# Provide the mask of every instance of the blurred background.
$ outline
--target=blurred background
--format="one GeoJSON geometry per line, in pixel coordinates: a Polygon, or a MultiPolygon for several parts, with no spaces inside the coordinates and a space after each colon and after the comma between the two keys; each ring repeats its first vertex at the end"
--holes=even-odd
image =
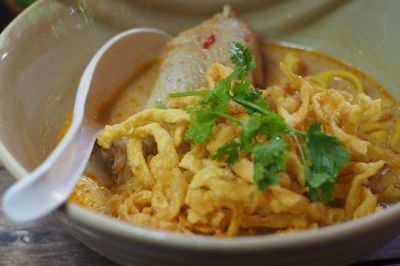
{"type": "Polygon", "coordinates": [[[0,9],[0,13],[2,17],[3,15],[3,10],[6,6],[7,10],[4,11],[7,12],[15,14],[16,14],[21,11],[32,3],[36,1],[34,0],[1,0],[3,1],[2,5],[2,9],[0,9]]]}
{"type": "Polygon", "coordinates": [[[14,15],[14,11],[13,13],[8,6],[7,6],[5,2],[0,1],[0,31],[2,31],[7,24],[11,21],[14,15]]]}
{"type": "Polygon", "coordinates": [[[31,4],[37,0],[1,0],[0,3],[0,32],[7,26],[16,15],[31,4]]]}

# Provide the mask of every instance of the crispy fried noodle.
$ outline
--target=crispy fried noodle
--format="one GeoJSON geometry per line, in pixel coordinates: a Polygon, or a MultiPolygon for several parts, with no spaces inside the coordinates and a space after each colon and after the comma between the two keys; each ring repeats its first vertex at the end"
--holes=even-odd
{"type": "MultiPolygon", "coordinates": [[[[220,236],[232,236],[271,233],[283,233],[317,228],[359,218],[383,209],[381,202],[399,198],[399,193],[393,185],[387,184],[381,197],[374,189],[373,180],[379,177],[381,173],[398,169],[399,161],[400,125],[398,121],[390,130],[383,122],[382,99],[373,99],[365,93],[362,83],[354,74],[344,71],[326,71],[315,75],[303,77],[294,73],[300,59],[289,53],[280,67],[286,78],[283,82],[261,90],[260,95],[269,103],[274,115],[282,117],[289,132],[307,132],[317,121],[320,125],[322,137],[329,138],[342,153],[346,150],[350,159],[348,163],[338,164],[337,178],[326,183],[313,186],[317,181],[307,178],[307,171],[317,171],[302,158],[313,155],[306,148],[303,155],[299,147],[307,145],[307,137],[294,139],[291,134],[279,136],[286,150],[282,169],[276,168],[276,182],[268,181],[261,187],[255,177],[259,168],[255,166],[257,151],[251,153],[236,149],[238,158],[223,156],[217,160],[213,156],[225,146],[235,151],[236,144],[240,146],[242,125],[240,121],[246,121],[255,116],[235,100],[226,104],[225,115],[237,119],[238,123],[221,115],[213,121],[212,134],[204,141],[193,141],[187,138],[188,129],[193,122],[192,111],[204,97],[200,93],[182,97],[169,98],[168,107],[164,109],[147,109],[130,117],[121,123],[105,127],[97,142],[104,151],[112,155],[114,181],[112,186],[102,192],[103,205],[100,209],[95,203],[85,204],[99,212],[108,214],[133,224],[189,234],[202,234],[220,236]],[[331,77],[341,77],[354,85],[355,94],[328,86],[331,77]],[[332,195],[325,198],[312,192],[321,193],[326,186],[332,185],[332,195]],[[290,90],[284,88],[290,83],[290,90]]],[[[198,88],[197,92],[207,92],[216,88],[220,81],[232,77],[234,69],[215,62],[204,75],[209,86],[198,88]]],[[[258,132],[250,145],[255,141],[262,147],[278,139],[258,132]]],[[[85,194],[84,185],[80,184],[74,197],[85,194]]],[[[237,83],[241,77],[237,76],[230,80],[231,85],[237,83]]]]}

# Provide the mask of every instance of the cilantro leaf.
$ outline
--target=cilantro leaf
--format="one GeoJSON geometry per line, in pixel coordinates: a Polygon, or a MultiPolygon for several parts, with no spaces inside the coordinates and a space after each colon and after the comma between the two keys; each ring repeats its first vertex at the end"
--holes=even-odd
{"type": "Polygon", "coordinates": [[[227,104],[231,98],[230,93],[230,79],[229,78],[218,81],[214,88],[204,97],[199,101],[198,105],[199,107],[187,110],[190,114],[191,120],[192,122],[188,129],[186,133],[186,140],[201,143],[207,140],[212,134],[212,130],[217,120],[218,116],[216,113],[224,113],[227,104]]]}
{"type": "Polygon", "coordinates": [[[239,79],[242,79],[246,77],[248,73],[249,72],[256,67],[256,60],[250,49],[237,42],[233,42],[232,44],[231,42],[231,49],[232,55],[230,59],[238,68],[238,75],[239,79]]]}
{"type": "Polygon", "coordinates": [[[338,173],[338,169],[349,164],[350,162],[350,156],[347,150],[342,147],[338,139],[332,136],[325,134],[321,131],[321,125],[318,123],[313,123],[307,132],[304,137],[305,143],[305,155],[310,164],[305,166],[306,184],[310,190],[310,196],[312,200],[320,200],[325,203],[334,199],[334,186],[338,173]]]}
{"type": "Polygon", "coordinates": [[[277,179],[278,173],[285,170],[287,166],[287,154],[288,150],[286,142],[279,138],[275,138],[263,144],[257,144],[253,147],[252,151],[253,157],[254,176],[253,177],[260,191],[263,191],[268,185],[272,185],[277,183],[277,179]]]}
{"type": "Polygon", "coordinates": [[[237,141],[233,141],[219,148],[215,154],[211,157],[211,159],[216,160],[220,160],[226,158],[227,158],[227,161],[228,165],[233,165],[239,158],[239,148],[240,144],[237,141]]]}
{"type": "Polygon", "coordinates": [[[262,95],[259,90],[255,90],[249,80],[242,80],[237,82],[236,82],[232,90],[233,96],[233,100],[241,104],[246,107],[248,114],[252,114],[257,112],[264,113],[270,110],[269,106],[267,102],[262,95]]]}
{"type": "Polygon", "coordinates": [[[226,105],[229,101],[231,98],[230,93],[231,79],[229,76],[228,78],[219,80],[214,87],[208,94],[199,101],[199,105],[207,107],[217,112],[224,112],[225,110],[226,105]]]}
{"type": "Polygon", "coordinates": [[[192,122],[185,135],[186,140],[189,141],[191,140],[198,143],[201,143],[207,140],[211,136],[213,132],[212,130],[217,120],[217,116],[211,111],[207,109],[201,108],[191,108],[186,111],[190,113],[190,117],[192,122]]]}
{"type": "Polygon", "coordinates": [[[335,187],[335,182],[333,181],[328,181],[320,185],[319,187],[309,187],[309,196],[311,200],[315,201],[319,200],[325,204],[330,202],[334,200],[335,199],[334,195],[335,187]]]}
{"type": "Polygon", "coordinates": [[[250,151],[252,145],[256,140],[257,135],[262,134],[266,136],[271,139],[273,138],[280,137],[287,133],[288,129],[283,118],[277,114],[273,112],[269,112],[262,115],[257,113],[252,116],[248,121],[248,123],[244,126],[240,135],[241,146],[241,150],[246,153],[250,151]]]}
{"type": "Polygon", "coordinates": [[[313,123],[306,134],[305,140],[306,146],[305,152],[308,159],[312,161],[312,170],[319,172],[323,171],[332,176],[337,174],[337,169],[346,165],[350,162],[350,157],[348,152],[342,147],[340,142],[336,137],[325,134],[321,131],[321,127],[320,123],[313,123]]]}

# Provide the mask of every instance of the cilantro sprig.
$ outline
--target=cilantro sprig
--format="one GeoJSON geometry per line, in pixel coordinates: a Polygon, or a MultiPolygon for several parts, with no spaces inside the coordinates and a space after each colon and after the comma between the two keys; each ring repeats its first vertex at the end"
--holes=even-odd
{"type": "Polygon", "coordinates": [[[339,169],[349,164],[350,160],[350,155],[340,144],[337,138],[324,134],[321,130],[321,125],[318,123],[313,123],[310,127],[306,134],[303,136],[305,143],[305,152],[306,160],[305,169],[306,183],[310,190],[309,195],[312,200],[320,200],[325,203],[334,200],[334,186],[339,169]]]}
{"type": "Polygon", "coordinates": [[[237,74],[239,79],[243,79],[247,77],[247,75],[250,71],[256,67],[256,60],[254,56],[248,48],[244,47],[241,43],[236,42],[232,42],[230,46],[232,54],[230,58],[233,64],[235,64],[238,68],[237,74]]]}
{"type": "Polygon", "coordinates": [[[288,132],[288,128],[284,121],[282,117],[271,111],[269,111],[265,114],[260,114],[256,113],[249,119],[247,124],[243,127],[240,136],[241,148],[244,153],[251,151],[252,146],[257,143],[256,137],[260,135],[260,134],[264,135],[270,139],[276,138],[280,138],[288,132]]]}
{"type": "Polygon", "coordinates": [[[240,158],[240,154],[251,154],[253,160],[254,174],[253,179],[262,192],[266,187],[277,183],[280,172],[286,170],[288,157],[288,150],[287,139],[292,138],[296,144],[304,165],[305,183],[309,190],[309,197],[314,201],[319,200],[326,203],[334,200],[334,194],[335,182],[340,168],[347,165],[350,161],[350,156],[347,150],[343,148],[337,138],[323,133],[320,123],[313,123],[306,133],[288,126],[282,117],[270,109],[268,103],[259,91],[253,87],[247,76],[256,67],[256,59],[249,49],[238,43],[231,43],[231,49],[232,53],[231,60],[237,67],[227,78],[219,80],[212,90],[202,91],[194,91],[170,94],[170,98],[198,95],[204,96],[194,108],[188,108],[192,122],[185,135],[187,141],[193,141],[199,143],[205,142],[213,133],[213,129],[219,118],[230,120],[240,125],[242,129],[239,138],[228,143],[219,148],[211,158],[215,160],[226,160],[228,165],[232,165],[240,158]],[[226,114],[226,107],[231,100],[244,107],[250,116],[250,119],[242,119],[226,114]]]}
{"type": "Polygon", "coordinates": [[[237,141],[233,141],[229,143],[225,145],[224,145],[218,149],[216,153],[211,157],[211,159],[216,160],[221,160],[225,158],[227,158],[227,161],[226,161],[228,165],[233,165],[239,158],[239,151],[240,145],[237,141]]]}
{"type": "Polygon", "coordinates": [[[252,150],[253,157],[254,171],[254,180],[257,184],[259,189],[262,191],[268,186],[276,184],[278,180],[278,173],[285,170],[287,166],[287,155],[288,151],[287,147],[287,143],[280,138],[270,139],[268,142],[262,144],[260,143],[255,145],[252,150]]]}
{"type": "Polygon", "coordinates": [[[249,114],[260,112],[265,113],[267,109],[269,112],[269,106],[267,102],[262,95],[259,90],[252,88],[250,81],[246,80],[241,80],[234,84],[232,91],[232,100],[244,106],[249,114]]]}

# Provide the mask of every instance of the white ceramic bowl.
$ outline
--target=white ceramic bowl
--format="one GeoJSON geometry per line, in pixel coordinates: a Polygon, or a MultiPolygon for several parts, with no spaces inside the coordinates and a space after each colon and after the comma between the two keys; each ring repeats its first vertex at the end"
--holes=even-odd
{"type": "MultiPolygon", "coordinates": [[[[205,1],[199,10],[187,7],[191,1],[174,0],[167,6],[164,1],[84,0],[40,0],[19,16],[0,36],[0,157],[11,173],[18,179],[39,164],[55,146],[58,133],[67,114],[71,109],[80,75],[93,54],[109,38],[120,31],[137,26],[152,26],[174,33],[197,23],[214,11],[216,1],[205,1]]],[[[121,264],[150,265],[268,265],[292,264],[301,265],[337,265],[350,263],[373,251],[400,233],[400,205],[396,205],[376,214],[354,221],[313,231],[281,236],[276,235],[225,239],[209,237],[191,237],[158,231],[127,224],[109,217],[101,216],[73,204],[66,204],[59,211],[61,221],[72,235],[97,252],[121,264]]],[[[341,0],[251,1],[246,5],[236,0],[231,1],[239,7],[238,12],[258,31],[269,40],[296,43],[335,56],[360,68],[382,83],[391,93],[400,98],[399,52],[400,42],[400,32],[397,28],[400,2],[393,0],[363,0],[345,1],[341,0]]]]}

